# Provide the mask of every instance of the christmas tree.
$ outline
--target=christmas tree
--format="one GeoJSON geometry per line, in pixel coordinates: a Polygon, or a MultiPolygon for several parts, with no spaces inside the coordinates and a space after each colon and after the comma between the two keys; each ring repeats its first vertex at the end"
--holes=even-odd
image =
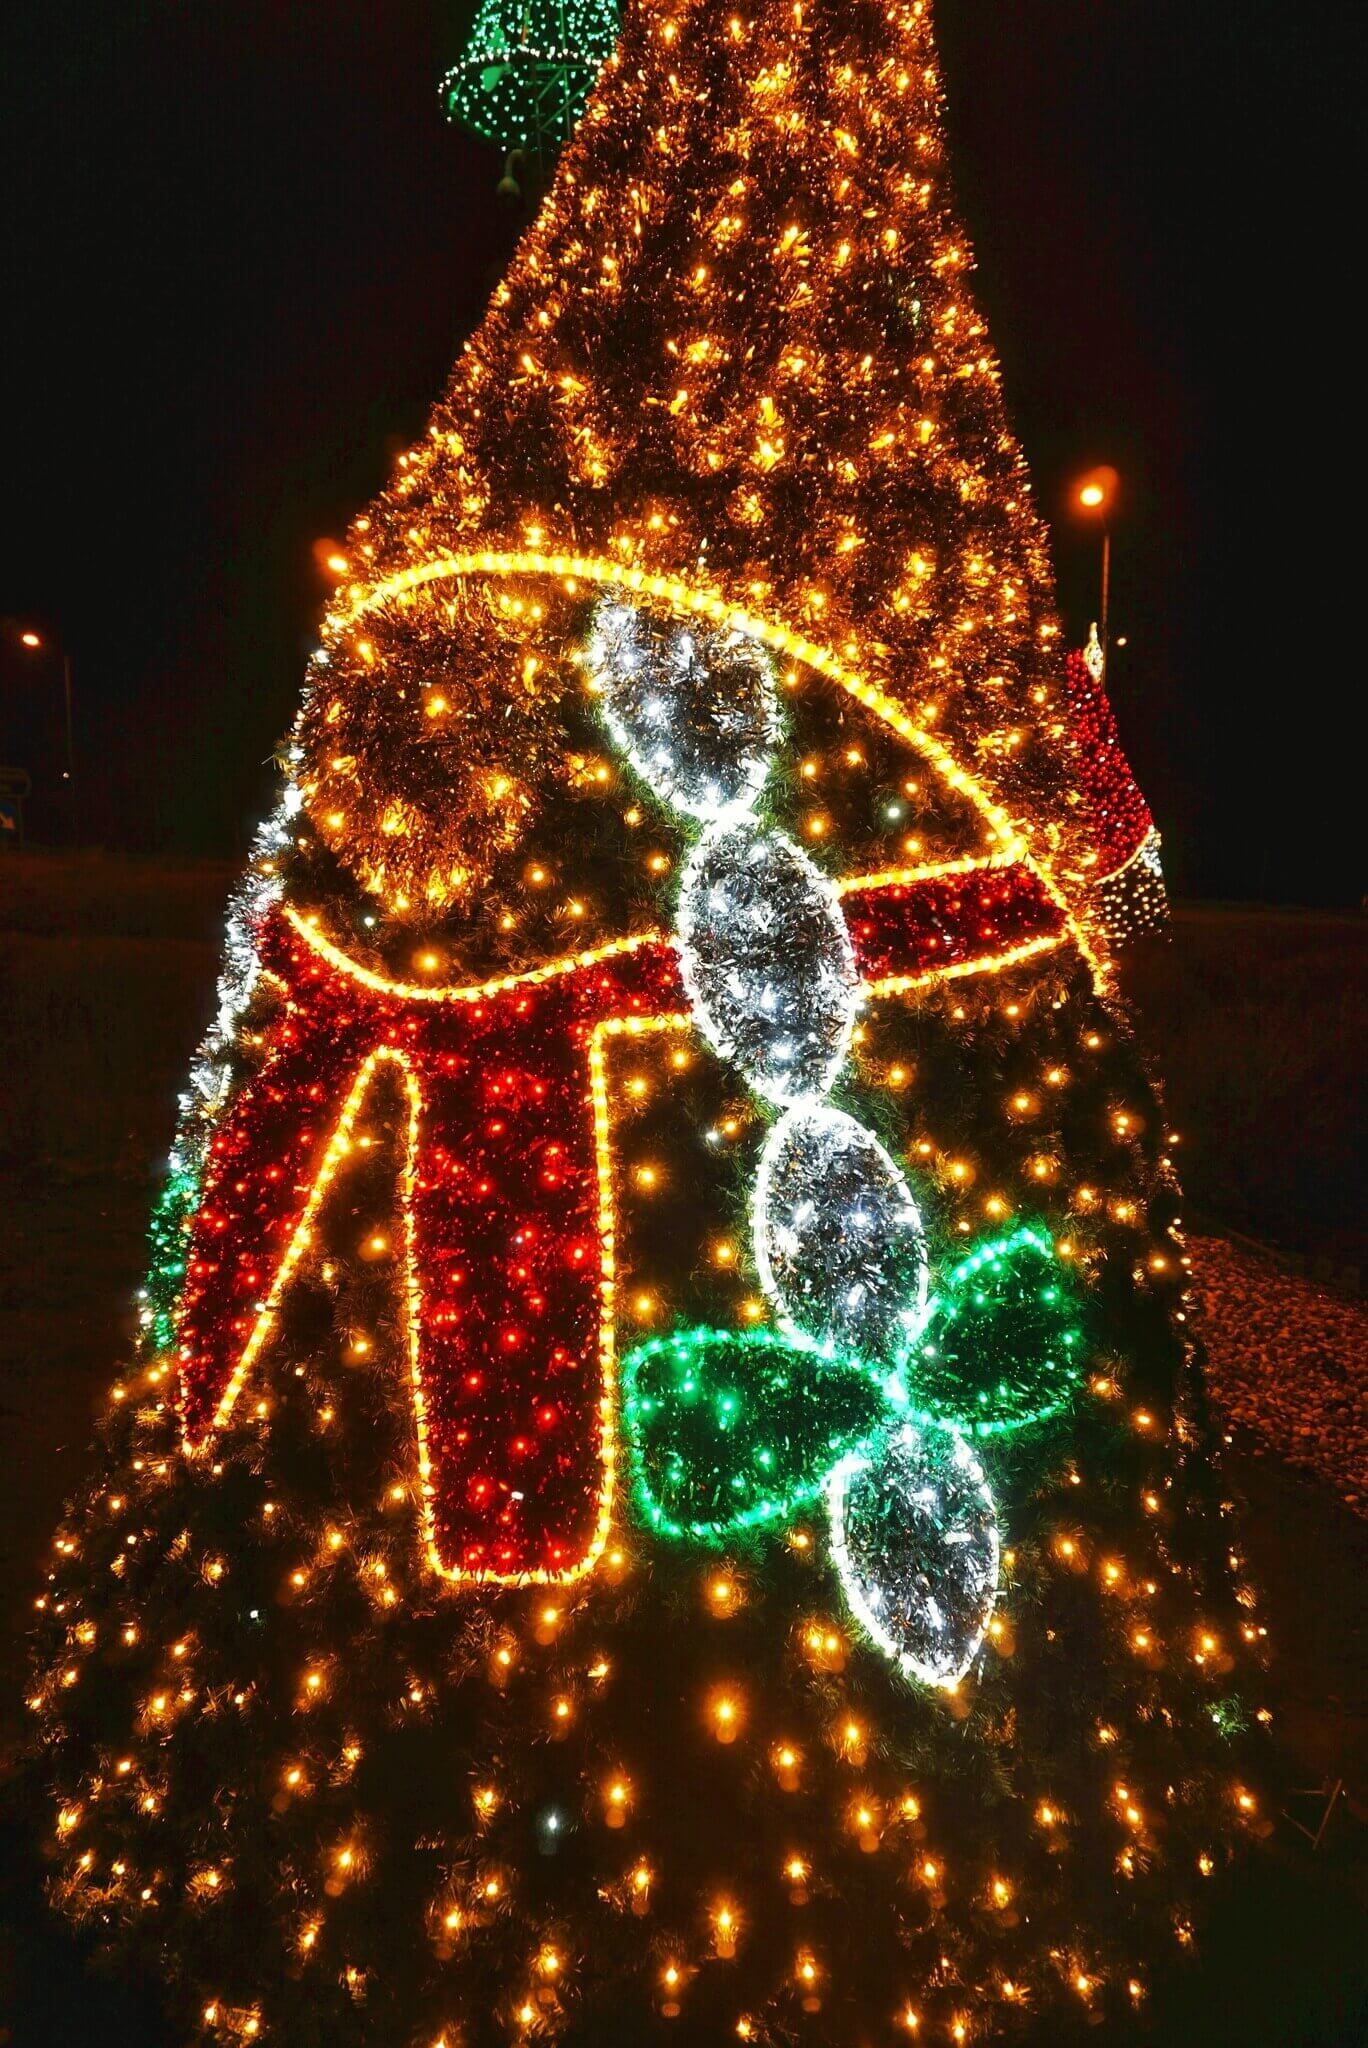
{"type": "Polygon", "coordinates": [[[1142,2021],[1154,1969],[1189,1942],[1206,1878],[1260,1822],[1245,1701],[1260,1636],[1211,1459],[1199,1357],[1185,1325],[1180,1204],[1161,1105],[1112,988],[1112,944],[1154,845],[1093,680],[1063,653],[1046,548],[948,196],[939,83],[926,5],[696,5],[635,9],[553,187],[421,442],[355,529],[285,757],[286,785],[232,910],[217,1018],[196,1064],[154,1233],[141,1354],[115,1382],[96,1481],[57,1534],[32,1701],[55,1792],[51,1891],[62,1908],[165,1976],[183,2038],[341,2044],[976,2041],[1142,2021]]]}
{"type": "Polygon", "coordinates": [[[449,118],[507,150],[521,150],[547,163],[571,134],[618,32],[618,9],[614,0],[483,0],[461,56],[442,79],[442,97],[449,118]]]}

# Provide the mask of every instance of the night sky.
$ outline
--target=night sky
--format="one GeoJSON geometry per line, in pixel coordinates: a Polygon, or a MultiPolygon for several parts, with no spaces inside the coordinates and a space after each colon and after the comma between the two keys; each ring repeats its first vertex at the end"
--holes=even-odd
{"type": "MultiPolygon", "coordinates": [[[[59,668],[15,650],[15,621],[55,631],[72,651],[83,827],[106,844],[238,856],[265,797],[270,750],[289,722],[325,586],[314,552],[382,482],[393,454],[416,435],[511,246],[511,225],[493,196],[501,161],[442,121],[436,83],[472,9],[425,0],[10,0],[0,44],[3,85],[3,544],[0,548],[0,761],[27,760],[40,778],[33,823],[55,839],[62,823],[50,796],[61,700],[59,668]]],[[[1362,351],[1340,316],[1360,237],[1337,164],[1350,112],[1349,9],[1314,0],[937,0],[957,195],[979,257],[978,292],[1005,368],[1008,403],[1053,526],[1066,623],[1078,642],[1095,610],[1096,546],[1064,513],[1067,481],[1090,462],[1114,462],[1126,488],[1115,544],[1113,693],[1125,743],[1165,835],[1167,872],[1181,895],[1357,904],[1366,885],[1357,843],[1359,764],[1333,722],[1362,666],[1347,553],[1361,518],[1340,528],[1362,351]]]]}

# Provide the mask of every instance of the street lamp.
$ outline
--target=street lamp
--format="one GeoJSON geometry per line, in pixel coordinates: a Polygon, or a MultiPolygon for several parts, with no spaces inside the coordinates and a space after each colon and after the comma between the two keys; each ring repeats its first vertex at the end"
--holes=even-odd
{"type": "Polygon", "coordinates": [[[1102,542],[1100,613],[1100,640],[1104,674],[1109,646],[1109,609],[1111,521],[1120,482],[1118,471],[1105,465],[1093,469],[1077,480],[1072,491],[1073,505],[1081,517],[1098,522],[1101,526],[1102,542]]]}
{"type": "Polygon", "coordinates": [[[335,540],[325,537],[314,542],[311,550],[318,572],[334,584],[339,578],[346,575],[350,565],[347,557],[335,540]]]}
{"type": "MultiPolygon", "coordinates": [[[[68,786],[70,826],[73,844],[77,839],[77,801],[74,754],[72,694],[72,664],[69,652],[63,647],[56,650],[60,654],[63,674],[65,752],[66,765],[63,778],[68,786]]],[[[19,636],[21,645],[31,652],[45,652],[47,647],[42,635],[32,629],[23,629],[19,636]]]]}

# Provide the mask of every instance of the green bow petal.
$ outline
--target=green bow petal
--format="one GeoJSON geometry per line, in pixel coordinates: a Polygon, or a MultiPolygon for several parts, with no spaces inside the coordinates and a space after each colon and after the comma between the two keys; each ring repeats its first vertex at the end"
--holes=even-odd
{"type": "Polygon", "coordinates": [[[815,1494],[832,1466],[887,1420],[898,1395],[881,1369],[837,1357],[804,1338],[697,1328],[650,1341],[633,1351],[622,1364],[623,1412],[633,1460],[636,1500],[648,1525],[664,1534],[715,1543],[782,1518],[815,1494]]]}
{"type": "Polygon", "coordinates": [[[200,1176],[193,1168],[175,1167],[158,1194],[148,1234],[149,1268],[140,1296],[143,1351],[150,1357],[173,1349],[176,1342],[176,1312],[184,1286],[190,1224],[200,1199],[200,1176]]]}
{"type": "Polygon", "coordinates": [[[946,1424],[983,1438],[1046,1420],[1064,1408],[1080,1375],[1085,1342],[1077,1288],[1056,1255],[1049,1235],[1039,1227],[1022,1226],[1007,1236],[978,1245],[950,1274],[933,1302],[924,1333],[905,1361],[911,1419],[946,1424]]]}

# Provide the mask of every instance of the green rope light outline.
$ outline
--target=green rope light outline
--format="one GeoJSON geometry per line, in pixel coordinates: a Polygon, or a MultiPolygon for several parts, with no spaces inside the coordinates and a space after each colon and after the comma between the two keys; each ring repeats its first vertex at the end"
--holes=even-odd
{"type": "MultiPolygon", "coordinates": [[[[1082,1373],[1071,1361],[1045,1360],[1045,1368],[1058,1390],[1020,1414],[989,1419],[954,1412],[951,1403],[919,1405],[916,1398],[916,1358],[924,1343],[902,1354],[893,1373],[842,1355],[812,1339],[769,1331],[736,1331],[697,1326],[648,1340],[628,1354],[621,1366],[623,1414],[636,1474],[632,1491],[644,1522],[653,1532],[714,1547],[785,1518],[820,1494],[831,1467],[761,1499],[733,1517],[680,1521],[668,1513],[646,1480],[636,1420],[656,1403],[638,1390],[641,1366],[669,1352],[686,1372],[693,1356],[716,1344],[730,1352],[749,1351],[781,1355],[785,1360],[813,1359],[844,1374],[861,1375],[881,1390],[888,1412],[866,1432],[844,1445],[832,1462],[866,1451],[880,1432],[897,1418],[922,1426],[949,1429],[980,1440],[1016,1432],[1046,1422],[1062,1412],[1082,1373]]],[[[940,1293],[932,1300],[931,1315],[950,1313],[955,1297],[987,1266],[997,1267],[1027,1246],[1059,1272],[1060,1263],[1050,1235],[1025,1223],[1013,1231],[976,1247],[951,1270],[940,1293]]],[[[1053,1306],[1055,1297],[1070,1298],[1056,1279],[1042,1291],[1041,1299],[1053,1306]]],[[[1060,1341],[1066,1350],[1083,1341],[1083,1331],[1076,1325],[1065,1330],[1060,1341]]]]}
{"type": "Polygon", "coordinates": [[[200,1174],[194,1167],[173,1166],[157,1194],[147,1232],[148,1267],[138,1298],[142,1331],[139,1345],[146,1356],[159,1356],[175,1347],[178,1313],[184,1288],[190,1229],[200,1201],[200,1174]]]}
{"type": "MultiPolygon", "coordinates": [[[[917,1405],[916,1364],[918,1355],[935,1350],[934,1328],[937,1317],[951,1312],[953,1296],[986,1265],[998,1265],[1027,1244],[1060,1270],[1052,1238],[1033,1225],[1023,1224],[1007,1235],[978,1246],[952,1269],[942,1288],[929,1302],[925,1328],[933,1333],[929,1344],[925,1339],[899,1357],[899,1365],[908,1385],[908,1417],[917,1424],[951,1428],[980,1439],[1009,1434],[1056,1418],[1068,1404],[1072,1390],[1082,1381],[1081,1369],[1069,1362],[1045,1361],[1045,1369],[1058,1386],[1058,1392],[1020,1414],[990,1419],[958,1411],[952,1402],[917,1405]]],[[[1083,1331],[1077,1326],[1066,1329],[1060,1341],[1066,1349],[1083,1343],[1083,1331]]],[[[995,1389],[984,1389],[985,1399],[1002,1392],[1002,1383],[995,1389]]],[[[1067,1291],[1059,1286],[1058,1292],[1063,1298],[1067,1291]]]]}
{"type": "Polygon", "coordinates": [[[654,1495],[644,1475],[634,1424],[645,1398],[638,1393],[639,1368],[646,1360],[674,1351],[685,1364],[689,1356],[715,1343],[736,1350],[777,1353],[788,1359],[810,1357],[853,1376],[861,1375],[884,1393],[890,1412],[903,1413],[905,1397],[899,1380],[880,1369],[846,1358],[809,1338],[791,1337],[769,1330],[742,1331],[696,1326],[651,1339],[634,1349],[621,1363],[619,1375],[623,1416],[631,1444],[635,1477],[632,1491],[645,1524],[656,1533],[719,1548],[738,1535],[764,1528],[817,1498],[839,1458],[867,1448],[890,1418],[882,1416],[869,1430],[834,1452],[831,1460],[812,1477],[760,1501],[727,1520],[680,1522],[670,1516],[654,1495]]]}

